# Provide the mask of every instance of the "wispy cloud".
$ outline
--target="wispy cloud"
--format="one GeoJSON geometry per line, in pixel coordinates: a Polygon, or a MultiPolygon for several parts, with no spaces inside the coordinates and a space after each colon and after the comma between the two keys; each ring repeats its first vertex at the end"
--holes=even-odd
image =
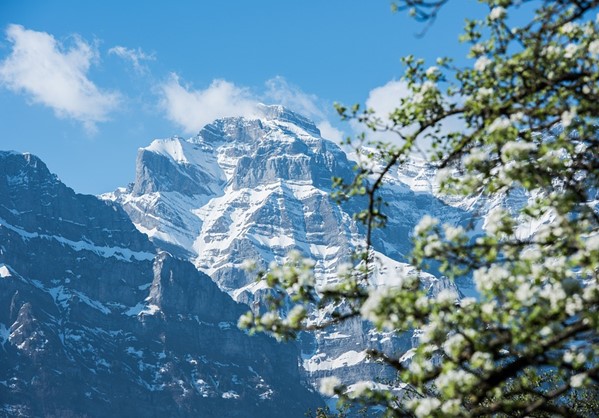
{"type": "Polygon", "coordinates": [[[147,66],[144,63],[144,61],[152,61],[156,60],[155,54],[149,54],[141,50],[141,48],[133,49],[122,46],[116,46],[110,49],[107,53],[115,55],[131,63],[135,71],[141,74],[146,73],[148,70],[147,66]]]}
{"type": "Polygon", "coordinates": [[[53,109],[58,117],[69,118],[79,121],[90,131],[95,131],[97,123],[107,120],[109,114],[118,106],[120,97],[118,93],[99,89],[87,76],[88,70],[97,57],[96,49],[77,36],[73,37],[72,45],[66,47],[50,34],[27,29],[20,25],[11,24],[6,31],[7,38],[12,44],[12,50],[9,56],[0,63],[0,82],[12,92],[25,94],[31,102],[42,104],[53,109]]]}
{"type": "Polygon", "coordinates": [[[323,120],[317,123],[317,127],[320,131],[323,138],[328,139],[337,143],[340,143],[346,137],[343,131],[335,127],[327,120],[323,120]]]}
{"type": "Polygon", "coordinates": [[[264,101],[282,105],[295,111],[307,117],[317,120],[323,119],[325,115],[322,104],[316,95],[306,93],[296,86],[290,83],[283,77],[277,76],[265,82],[266,89],[264,96],[264,101]]]}
{"type": "MultiPolygon", "coordinates": [[[[405,81],[392,80],[382,86],[377,87],[371,90],[365,103],[366,108],[374,110],[374,116],[380,118],[383,123],[391,123],[389,116],[401,104],[401,99],[410,97],[413,94],[405,81]]],[[[356,121],[352,120],[350,125],[355,134],[365,133],[367,140],[382,141],[386,141],[398,144],[402,143],[401,138],[395,133],[382,131],[374,132],[356,121]]],[[[439,135],[442,136],[452,132],[457,132],[465,130],[465,125],[462,119],[456,116],[452,116],[438,123],[440,128],[439,135]]],[[[432,128],[424,131],[419,142],[416,144],[419,152],[425,155],[431,151],[431,139],[428,135],[432,132],[432,128]]],[[[402,133],[407,134],[414,131],[417,127],[414,125],[401,128],[402,133]]]]}
{"type": "Polygon", "coordinates": [[[270,103],[280,104],[293,110],[315,121],[318,128],[324,138],[338,142],[342,141],[344,134],[342,131],[332,125],[328,118],[328,112],[332,107],[330,103],[327,103],[316,95],[305,92],[297,86],[290,83],[283,77],[278,76],[269,80],[265,83],[266,89],[263,100],[270,103]]]}

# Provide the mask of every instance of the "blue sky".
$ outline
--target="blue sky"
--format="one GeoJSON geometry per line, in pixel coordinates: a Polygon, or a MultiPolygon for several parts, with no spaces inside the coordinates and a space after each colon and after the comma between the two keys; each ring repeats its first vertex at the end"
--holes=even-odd
{"type": "Polygon", "coordinates": [[[332,109],[333,102],[352,104],[358,102],[388,108],[399,93],[402,70],[400,58],[408,54],[424,57],[431,66],[437,56],[450,55],[465,63],[467,49],[456,42],[466,16],[481,16],[485,10],[474,0],[452,0],[423,38],[415,35],[425,27],[402,14],[391,14],[389,0],[328,0],[284,1],[280,0],[182,1],[173,2],[105,0],[96,2],[66,1],[2,0],[0,9],[0,149],[30,152],[42,158],[63,181],[78,192],[96,194],[111,191],[134,180],[136,149],[147,145],[154,139],[178,135],[189,137],[214,118],[237,113],[243,114],[257,102],[284,104],[314,120],[332,140],[354,132],[349,124],[340,122],[332,109]]]}

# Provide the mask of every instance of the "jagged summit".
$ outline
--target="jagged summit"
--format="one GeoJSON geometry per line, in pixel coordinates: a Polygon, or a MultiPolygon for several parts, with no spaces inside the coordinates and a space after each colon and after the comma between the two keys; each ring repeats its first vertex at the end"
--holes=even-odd
{"type": "MultiPolygon", "coordinates": [[[[254,308],[260,305],[268,291],[241,267],[246,260],[253,260],[265,270],[272,261],[282,262],[290,250],[297,250],[314,260],[318,283],[323,285],[335,283],[337,269],[350,258],[352,250],[364,243],[364,230],[351,216],[361,208],[359,199],[340,206],[330,198],[333,177],[352,178],[354,164],[338,145],[321,137],[320,132],[309,120],[280,106],[264,106],[262,116],[224,118],[207,125],[194,137],[186,140],[178,137],[154,141],[147,147],[140,149],[137,160],[136,179],[132,186],[104,196],[121,204],[140,231],[148,235],[156,246],[193,262],[198,269],[207,274],[236,300],[254,308]]],[[[427,167],[415,167],[390,179],[381,192],[394,213],[387,228],[376,232],[373,243],[379,259],[377,282],[392,286],[411,246],[410,237],[412,229],[424,214],[438,215],[455,224],[463,221],[463,212],[445,204],[419,185],[432,177],[427,167]]],[[[304,348],[301,359],[306,374],[313,384],[335,369],[349,380],[371,376],[386,376],[380,366],[366,361],[367,348],[390,348],[407,350],[411,346],[409,335],[400,340],[373,334],[370,326],[359,321],[351,321],[329,332],[317,333],[304,348]]],[[[431,277],[427,285],[432,293],[452,284],[431,277]]]]}
{"type": "MultiPolygon", "coordinates": [[[[214,235],[230,237],[230,245],[234,245],[243,229],[252,236],[251,248],[262,242],[264,253],[271,253],[270,242],[274,245],[276,254],[282,256],[299,241],[292,239],[287,243],[271,241],[288,233],[276,233],[276,225],[263,226],[259,219],[269,219],[265,211],[289,212],[288,204],[297,208],[292,211],[305,212],[303,201],[308,199],[311,205],[319,205],[309,212],[319,222],[309,221],[320,229],[319,234],[336,234],[343,229],[342,215],[328,197],[331,187],[331,178],[335,175],[350,178],[352,165],[338,146],[322,138],[313,123],[281,106],[263,106],[265,117],[258,119],[239,117],[220,119],[208,125],[195,137],[186,140],[178,137],[156,140],[138,152],[135,181],[127,190],[120,189],[103,197],[118,201],[129,214],[139,230],[149,235],[161,248],[210,266],[209,272],[222,265],[223,261],[212,260],[216,254],[227,250],[230,246],[211,237],[207,243],[202,236],[214,235]],[[235,206],[242,212],[248,227],[237,226],[231,220],[231,212],[235,206]],[[329,214],[338,213],[329,220],[338,226],[330,226],[329,231],[322,231],[322,217],[328,218],[329,214]],[[222,205],[232,208],[223,211],[222,205]]],[[[286,230],[295,225],[304,230],[304,222],[294,225],[292,218],[285,214],[286,230]]],[[[308,240],[302,239],[300,245],[309,251],[308,240]]],[[[226,286],[230,291],[240,286],[226,286]]]]}

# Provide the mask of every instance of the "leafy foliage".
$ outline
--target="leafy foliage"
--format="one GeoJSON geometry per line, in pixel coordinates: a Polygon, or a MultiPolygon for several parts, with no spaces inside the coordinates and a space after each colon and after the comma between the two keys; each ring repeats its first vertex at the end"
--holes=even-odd
{"type": "MultiPolygon", "coordinates": [[[[409,361],[400,361],[399,353],[370,352],[371,356],[397,369],[404,396],[379,385],[360,384],[352,393],[334,377],[322,382],[322,393],[363,404],[383,406],[387,416],[443,417],[448,416],[597,416],[597,397],[599,341],[599,216],[597,211],[599,164],[599,16],[595,15],[599,1],[539,1],[483,0],[490,8],[483,20],[467,20],[461,41],[469,44],[473,65],[460,69],[448,58],[439,58],[435,66],[425,67],[424,61],[410,56],[404,58],[406,82],[411,94],[399,100],[399,105],[385,120],[371,110],[336,106],[341,117],[362,122],[367,128],[398,136],[399,142],[370,142],[366,152],[363,137],[352,143],[364,156],[350,185],[337,180],[339,200],[365,195],[368,205],[355,217],[367,226],[366,246],[355,256],[352,268],[342,271],[340,284],[324,289],[316,289],[311,264],[295,254],[289,263],[263,274],[279,295],[290,295],[296,306],[284,318],[279,315],[281,303],[275,303],[265,315],[248,314],[239,321],[242,327],[292,339],[298,331],[326,326],[353,316],[362,316],[380,330],[421,330],[420,341],[409,361]],[[448,290],[428,299],[417,275],[403,277],[395,288],[374,288],[370,283],[372,257],[370,236],[373,228],[383,227],[388,215],[378,193],[388,173],[423,148],[437,168],[440,193],[447,195],[497,197],[524,191],[529,199],[517,214],[497,206],[488,215],[483,234],[426,217],[416,226],[411,261],[418,269],[437,262],[441,272],[454,279],[472,278],[479,297],[460,299],[448,290]],[[510,17],[523,2],[537,5],[533,18],[526,25],[514,26],[510,17]],[[324,309],[332,303],[338,307],[326,321],[316,324],[307,320],[309,309],[324,309]],[[458,117],[463,127],[449,131],[446,121],[458,117]]],[[[446,1],[406,0],[395,2],[397,11],[407,9],[420,20],[432,20],[446,1]]]]}

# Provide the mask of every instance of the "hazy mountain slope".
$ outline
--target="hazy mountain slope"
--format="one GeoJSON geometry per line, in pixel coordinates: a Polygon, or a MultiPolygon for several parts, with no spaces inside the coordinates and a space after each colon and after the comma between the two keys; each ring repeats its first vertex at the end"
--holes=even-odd
{"type": "Polygon", "coordinates": [[[292,345],[282,345],[265,336],[250,338],[236,328],[237,317],[245,310],[189,263],[163,252],[157,253],[145,235],[139,233],[119,205],[90,196],[76,194],[57,180],[40,160],[29,154],[0,152],[0,365],[0,416],[148,416],[302,416],[306,409],[319,404],[320,400],[301,385],[297,364],[298,350],[292,345]]]}

